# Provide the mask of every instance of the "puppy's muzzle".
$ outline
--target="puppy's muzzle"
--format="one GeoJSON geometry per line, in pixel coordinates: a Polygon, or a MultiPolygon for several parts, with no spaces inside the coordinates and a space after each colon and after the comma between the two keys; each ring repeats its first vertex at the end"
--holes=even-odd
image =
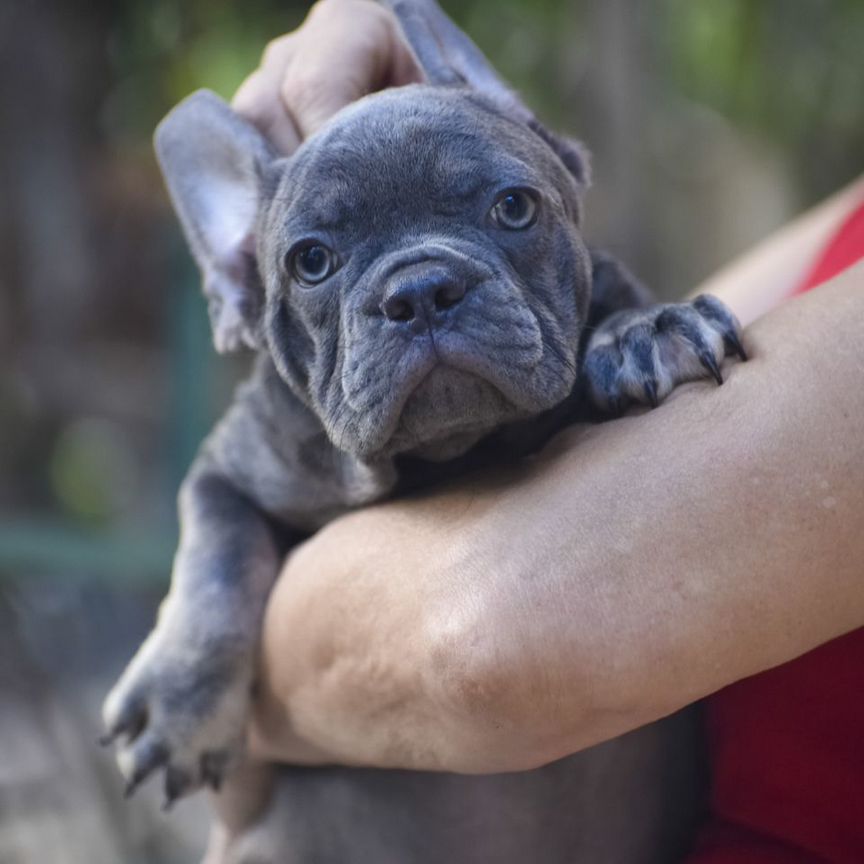
{"type": "Polygon", "coordinates": [[[468,289],[467,280],[445,264],[438,262],[421,262],[404,267],[393,274],[389,280],[380,308],[385,317],[395,325],[409,328],[412,332],[419,333],[436,329],[452,317],[454,308],[464,299],[468,289]]]}

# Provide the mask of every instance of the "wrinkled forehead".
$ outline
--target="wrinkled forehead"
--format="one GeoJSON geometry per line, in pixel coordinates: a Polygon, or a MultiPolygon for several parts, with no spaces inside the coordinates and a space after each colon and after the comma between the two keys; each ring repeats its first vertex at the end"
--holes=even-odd
{"type": "Polygon", "coordinates": [[[471,94],[413,85],[368,97],[345,110],[301,148],[287,166],[276,200],[283,205],[282,218],[313,221],[325,228],[355,217],[363,207],[402,207],[414,200],[422,200],[427,208],[472,199],[491,188],[548,182],[555,157],[533,132],[503,116],[471,94]]]}

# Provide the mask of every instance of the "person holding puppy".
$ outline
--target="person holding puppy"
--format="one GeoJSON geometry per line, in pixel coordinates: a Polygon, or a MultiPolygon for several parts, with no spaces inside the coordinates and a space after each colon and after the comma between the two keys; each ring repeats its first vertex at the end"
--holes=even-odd
{"type": "MultiPolygon", "coordinates": [[[[864,265],[836,275],[864,254],[864,183],[858,182],[809,213],[702,287],[727,301],[745,325],[752,363],[737,367],[709,401],[699,384],[675,394],[660,412],[564,431],[530,467],[352,514],[328,526],[293,554],[271,597],[264,631],[262,689],[250,737],[254,754],[279,761],[488,772],[530,769],[633,729],[706,696],[712,767],[711,815],[692,856],[694,863],[864,859],[864,751],[859,743],[864,714],[864,542],[859,523],[864,503],[862,340],[864,265]],[[422,606],[413,587],[418,578],[438,589],[422,606]],[[813,294],[781,306],[794,292],[828,281],[813,294]],[[404,742],[396,762],[388,743],[397,732],[404,742]],[[372,664],[378,672],[373,683],[362,671],[372,664]]],[[[342,107],[372,91],[418,81],[421,76],[389,12],[370,0],[320,0],[300,29],[271,43],[260,65],[235,95],[234,107],[287,154],[342,107]]]]}

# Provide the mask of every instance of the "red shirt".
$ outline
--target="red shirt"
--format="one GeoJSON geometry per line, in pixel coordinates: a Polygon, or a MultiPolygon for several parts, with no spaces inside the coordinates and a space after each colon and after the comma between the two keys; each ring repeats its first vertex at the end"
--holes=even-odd
{"type": "MultiPolygon", "coordinates": [[[[706,719],[711,773],[710,818],[702,830],[687,864],[864,864],[864,627],[824,645],[791,662],[731,685],[706,700],[706,719]]],[[[822,254],[799,291],[809,290],[864,257],[864,204],[850,216],[822,254]]]]}

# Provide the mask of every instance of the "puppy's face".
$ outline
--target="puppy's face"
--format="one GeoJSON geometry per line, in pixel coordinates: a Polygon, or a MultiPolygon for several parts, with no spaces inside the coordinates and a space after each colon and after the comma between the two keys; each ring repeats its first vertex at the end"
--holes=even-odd
{"type": "Polygon", "coordinates": [[[261,135],[212,93],[198,91],[174,109],[157,129],[156,148],[175,206],[203,275],[217,349],[228,352],[242,344],[268,349],[282,377],[319,416],[334,445],[365,460],[407,451],[438,459],[459,454],[496,426],[542,412],[562,401],[574,386],[580,329],[589,303],[590,267],[579,232],[579,192],[586,182],[586,167],[579,147],[548,132],[500,79],[481,53],[432,0],[386,0],[428,84],[386,91],[346,108],[288,159],[279,158],[261,135]]]}
{"type": "Polygon", "coordinates": [[[364,458],[407,451],[444,459],[463,451],[496,426],[546,410],[563,400],[574,385],[580,327],[586,315],[590,287],[588,256],[578,231],[578,186],[558,156],[536,132],[506,116],[476,93],[415,85],[370,97],[341,113],[290,160],[275,162],[258,218],[257,264],[264,286],[263,332],[280,374],[314,407],[335,446],[364,458]]]}

